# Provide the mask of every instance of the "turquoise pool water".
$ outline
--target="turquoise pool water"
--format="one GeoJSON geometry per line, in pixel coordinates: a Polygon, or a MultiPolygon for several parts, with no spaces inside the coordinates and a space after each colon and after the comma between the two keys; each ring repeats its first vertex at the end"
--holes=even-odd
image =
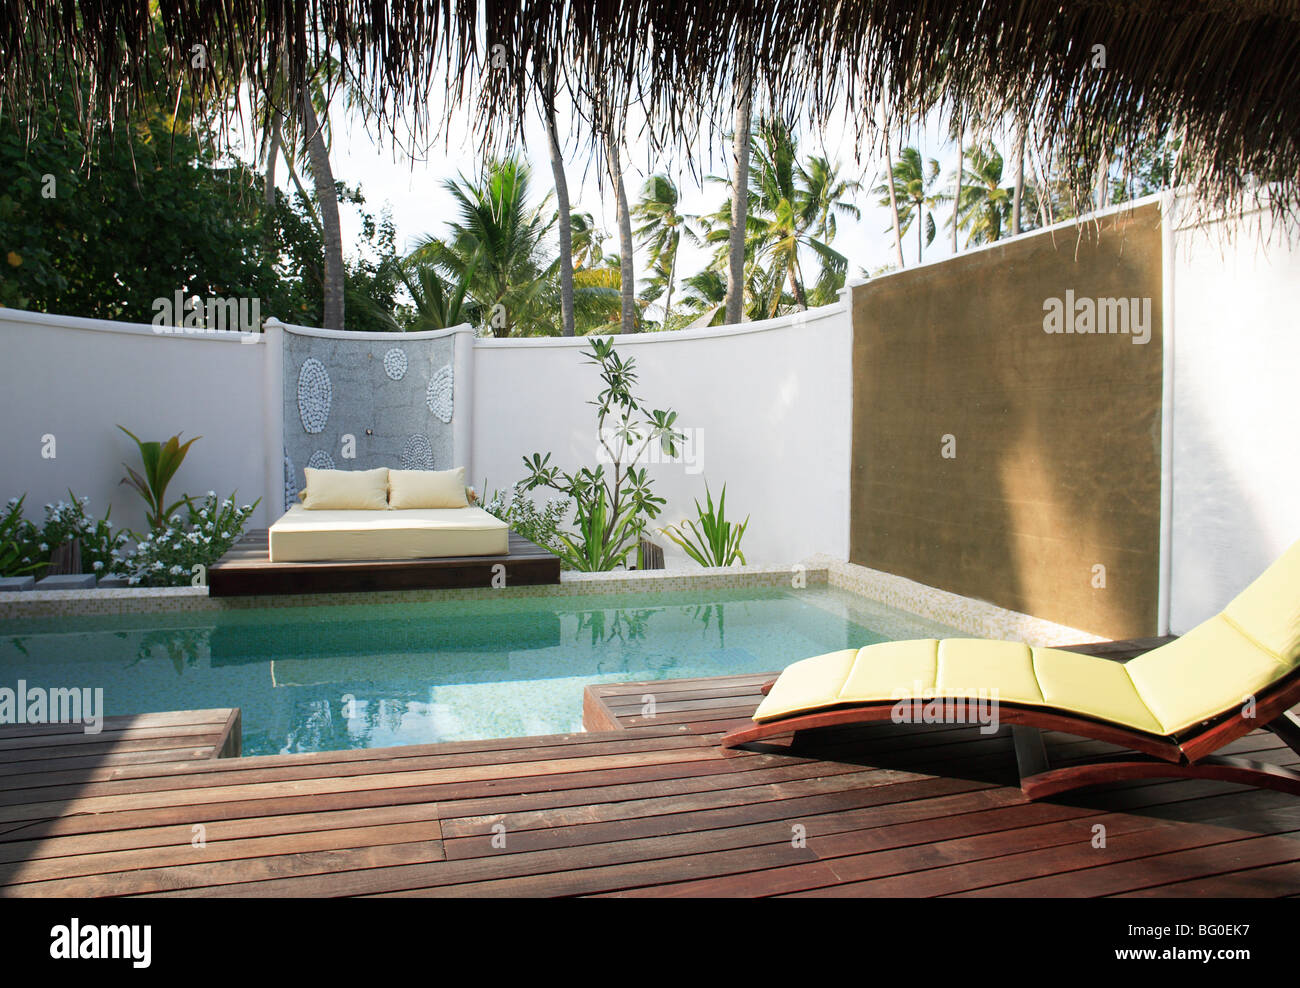
{"type": "Polygon", "coordinates": [[[775,671],[800,658],[884,640],[957,634],[953,630],[828,587],[505,599],[465,602],[254,609],[216,613],[0,621],[0,686],[103,688],[105,715],[236,706],[242,708],[244,753],[251,755],[558,733],[580,730],[583,687],[589,684],[775,671]]]}

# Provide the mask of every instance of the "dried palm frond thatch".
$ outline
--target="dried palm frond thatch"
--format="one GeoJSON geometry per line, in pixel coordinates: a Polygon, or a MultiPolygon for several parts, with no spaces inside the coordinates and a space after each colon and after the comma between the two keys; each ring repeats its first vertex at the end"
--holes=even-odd
{"type": "Polygon", "coordinates": [[[666,147],[730,117],[732,71],[742,55],[751,61],[754,86],[776,113],[824,126],[841,106],[861,139],[878,140],[872,124],[882,107],[895,120],[936,107],[1025,122],[1066,161],[1122,160],[1143,141],[1172,132],[1184,137],[1179,166],[1207,201],[1238,204],[1252,190],[1269,184],[1273,200],[1294,208],[1300,189],[1300,3],[1295,0],[833,0],[573,0],[414,0],[389,4],[372,0],[122,0],[13,0],[0,10],[0,71],[5,99],[36,103],[64,75],[84,67],[94,81],[84,115],[103,121],[130,109],[153,64],[167,82],[209,96],[229,94],[242,77],[270,92],[277,74],[295,84],[335,65],[370,96],[364,104],[378,125],[420,135],[430,130],[430,104],[464,105],[497,134],[518,134],[538,78],[555,78],[606,119],[638,103],[653,143],[666,147]],[[207,56],[195,67],[195,45],[207,56]]]}

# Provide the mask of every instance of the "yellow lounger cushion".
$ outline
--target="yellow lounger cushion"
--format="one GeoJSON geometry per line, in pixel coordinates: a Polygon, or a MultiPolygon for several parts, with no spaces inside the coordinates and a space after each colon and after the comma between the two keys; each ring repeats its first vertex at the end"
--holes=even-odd
{"type": "Polygon", "coordinates": [[[1017,643],[969,639],[922,640],[875,644],[859,650],[846,650],[797,662],[785,670],[753,716],[759,722],[839,706],[938,696],[997,698],[1001,702],[1052,708],[1105,720],[1150,733],[1163,733],[1161,726],[1142,701],[1122,665],[1109,660],[1047,648],[1031,648],[1017,643]]]}
{"type": "Polygon", "coordinates": [[[1177,640],[1123,664],[1103,658],[1008,642],[970,639],[922,640],[883,643],[803,660],[787,667],[753,716],[761,723],[801,713],[857,704],[890,702],[905,698],[996,696],[999,701],[1060,710],[1154,734],[1173,735],[1234,710],[1300,665],[1300,541],[1218,614],[1177,640]]]}

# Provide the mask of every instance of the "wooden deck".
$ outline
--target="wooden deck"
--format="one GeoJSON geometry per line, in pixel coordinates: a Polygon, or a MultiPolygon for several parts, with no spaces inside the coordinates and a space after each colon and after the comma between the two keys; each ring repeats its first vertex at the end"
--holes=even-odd
{"type": "MultiPolygon", "coordinates": [[[[721,733],[749,719],[766,675],[590,686],[584,703],[590,733],[234,759],[213,759],[219,741],[212,732],[182,736],[158,714],[112,724],[117,736],[105,749],[72,754],[9,744],[0,793],[0,895],[13,896],[1011,896],[1300,896],[1300,802],[1289,796],[1203,780],[1144,780],[1074,793],[1070,798],[1029,803],[1018,790],[1011,732],[982,736],[975,727],[876,724],[809,733],[793,751],[786,739],[728,753],[716,746],[721,733]]],[[[1227,750],[1286,765],[1295,757],[1271,735],[1256,731],[1227,750]]],[[[1047,734],[1048,749],[1058,762],[1093,756],[1107,746],[1067,735],[1047,734]]],[[[197,719],[212,726],[221,718],[210,711],[197,719]]]]}
{"type": "Polygon", "coordinates": [[[513,532],[509,532],[508,552],[504,555],[432,558],[428,559],[272,563],[269,558],[267,529],[249,530],[221,559],[209,568],[207,576],[210,596],[274,595],[457,588],[492,586],[497,566],[504,566],[505,586],[560,583],[560,562],[554,554],[513,532]]]}

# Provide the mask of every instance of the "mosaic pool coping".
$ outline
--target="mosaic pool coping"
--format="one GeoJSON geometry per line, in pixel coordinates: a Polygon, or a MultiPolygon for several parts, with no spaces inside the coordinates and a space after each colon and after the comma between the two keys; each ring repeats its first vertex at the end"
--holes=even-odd
{"type": "Polygon", "coordinates": [[[828,585],[909,613],[947,625],[974,637],[1018,641],[1033,646],[1056,646],[1103,642],[1108,638],[995,605],[989,602],[963,596],[936,588],[896,575],[836,559],[826,555],[815,555],[808,560],[809,570],[825,568],[828,573],[828,585]]]}
{"type": "Polygon", "coordinates": [[[796,566],[762,566],[586,573],[562,572],[560,584],[507,587],[498,589],[470,588],[212,598],[205,587],[156,588],[123,588],[65,591],[23,591],[0,594],[0,620],[64,616],[71,617],[125,614],[209,612],[263,608],[410,603],[480,599],[485,593],[513,599],[628,592],[681,591],[793,586],[797,577],[809,586],[827,586],[828,570],[824,565],[800,564],[796,566]]]}
{"type": "Polygon", "coordinates": [[[133,614],[215,612],[262,608],[409,603],[479,599],[486,592],[506,598],[534,598],[657,591],[670,592],[771,587],[829,586],[947,626],[974,637],[1001,638],[1042,646],[1101,642],[1104,637],[921,584],[909,579],[819,554],[795,565],[629,571],[610,573],[562,572],[560,584],[491,589],[467,588],[350,593],[211,598],[205,587],[159,588],[125,588],[53,591],[22,591],[0,594],[0,620],[133,614]]]}

